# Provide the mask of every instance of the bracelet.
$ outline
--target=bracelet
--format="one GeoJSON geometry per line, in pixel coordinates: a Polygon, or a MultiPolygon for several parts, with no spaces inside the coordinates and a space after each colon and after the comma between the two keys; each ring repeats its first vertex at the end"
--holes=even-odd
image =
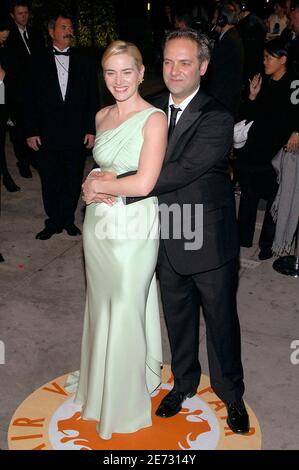
{"type": "Polygon", "coordinates": [[[297,136],[299,136],[299,131],[294,131],[294,134],[297,136]]]}

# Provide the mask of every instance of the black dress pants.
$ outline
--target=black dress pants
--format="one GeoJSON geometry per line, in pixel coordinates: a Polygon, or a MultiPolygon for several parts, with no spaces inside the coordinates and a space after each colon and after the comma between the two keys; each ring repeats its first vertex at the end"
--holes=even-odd
{"type": "Polygon", "coordinates": [[[18,163],[20,167],[29,167],[30,163],[35,160],[35,155],[26,142],[25,130],[24,125],[25,121],[24,113],[22,105],[15,104],[11,104],[9,107],[9,114],[14,126],[10,128],[10,136],[18,163]]]}
{"type": "Polygon", "coordinates": [[[8,175],[7,163],[6,158],[5,150],[6,132],[6,125],[8,116],[6,104],[0,104],[0,176],[3,175],[4,177],[8,175]]]}
{"type": "MultiPolygon", "coordinates": [[[[251,247],[253,243],[257,213],[259,201],[262,198],[260,193],[249,184],[246,184],[241,186],[241,193],[238,217],[238,221],[240,241],[240,245],[244,247],[251,247]]],[[[263,222],[262,228],[259,240],[259,245],[260,249],[264,249],[271,248],[274,240],[276,223],[274,222],[270,211],[276,195],[275,189],[268,197],[263,222]]]]}
{"type": "Polygon", "coordinates": [[[61,229],[73,223],[74,223],[74,216],[77,206],[80,194],[84,168],[84,150],[78,149],[58,150],[40,150],[37,154],[37,162],[42,184],[42,193],[44,208],[48,218],[45,222],[45,226],[50,229],[61,229]]]}
{"type": "Polygon", "coordinates": [[[168,258],[163,242],[161,242],[158,265],[162,301],[169,338],[172,357],[171,365],[174,378],[174,387],[178,390],[184,392],[196,391],[200,380],[201,369],[198,357],[199,351],[199,317],[201,305],[206,324],[207,340],[207,347],[211,385],[218,397],[227,403],[240,399],[244,394],[243,371],[241,360],[241,352],[240,329],[236,304],[236,293],[238,277],[238,264],[236,258],[217,269],[191,275],[181,275],[174,270],[168,258]]]}

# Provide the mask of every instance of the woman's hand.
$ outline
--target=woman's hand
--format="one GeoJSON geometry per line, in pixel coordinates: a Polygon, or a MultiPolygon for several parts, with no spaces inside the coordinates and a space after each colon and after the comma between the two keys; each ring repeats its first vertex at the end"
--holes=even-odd
{"type": "Polygon", "coordinates": [[[286,150],[289,152],[295,152],[299,147],[299,133],[297,132],[293,132],[290,137],[288,141],[286,146],[286,150]]]}
{"type": "Polygon", "coordinates": [[[257,96],[261,89],[262,79],[261,74],[257,74],[251,79],[249,79],[250,87],[249,99],[253,101],[254,100],[255,100],[257,96]]]}
{"type": "Polygon", "coordinates": [[[83,199],[87,205],[94,202],[99,203],[105,203],[109,205],[113,205],[115,201],[115,197],[109,194],[101,193],[100,181],[108,181],[116,178],[116,174],[112,172],[104,172],[93,170],[88,176],[82,186],[83,192],[83,199]]]}

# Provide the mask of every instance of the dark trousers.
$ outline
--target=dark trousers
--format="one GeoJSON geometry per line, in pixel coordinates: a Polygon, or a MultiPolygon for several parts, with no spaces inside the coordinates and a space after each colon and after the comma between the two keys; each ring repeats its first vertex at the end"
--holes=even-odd
{"type": "Polygon", "coordinates": [[[50,229],[61,229],[68,226],[74,222],[74,216],[77,206],[81,190],[84,166],[84,156],[83,149],[66,150],[40,150],[38,153],[37,162],[42,184],[42,193],[44,208],[48,218],[45,222],[46,227],[50,229]]]}
{"type": "Polygon", "coordinates": [[[236,293],[238,277],[237,259],[233,259],[218,269],[186,276],[181,275],[174,270],[163,245],[160,250],[158,265],[162,301],[169,338],[172,357],[171,365],[174,378],[174,386],[177,390],[186,392],[196,390],[200,381],[201,369],[198,357],[199,351],[199,311],[201,305],[206,324],[207,340],[207,347],[211,385],[216,394],[226,403],[240,399],[244,393],[243,372],[241,360],[241,352],[240,329],[236,304],[236,293]]]}
{"type": "Polygon", "coordinates": [[[5,152],[6,130],[6,125],[8,116],[6,104],[1,104],[0,107],[0,177],[2,174],[4,178],[5,177],[9,174],[7,166],[6,156],[5,152]]]}
{"type": "Polygon", "coordinates": [[[13,146],[14,150],[19,166],[28,167],[33,160],[34,163],[35,156],[33,152],[27,144],[26,139],[24,125],[24,119],[25,119],[22,105],[12,104],[14,105],[9,105],[9,114],[14,126],[10,128],[10,136],[13,146]]]}
{"type": "MultiPolygon", "coordinates": [[[[255,229],[258,206],[261,197],[260,193],[253,189],[250,184],[245,184],[242,188],[239,208],[238,217],[238,221],[240,241],[240,245],[246,247],[252,247],[255,229]]],[[[266,207],[262,228],[259,240],[259,245],[260,249],[264,249],[271,248],[274,238],[276,225],[271,215],[270,211],[275,198],[276,193],[274,190],[273,193],[268,197],[266,207]]]]}

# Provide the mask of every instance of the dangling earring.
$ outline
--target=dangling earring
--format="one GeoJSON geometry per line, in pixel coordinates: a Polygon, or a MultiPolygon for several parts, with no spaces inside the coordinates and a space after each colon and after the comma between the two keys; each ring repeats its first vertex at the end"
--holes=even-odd
{"type": "Polygon", "coordinates": [[[141,85],[143,83],[144,79],[145,78],[141,78],[139,81],[139,85],[141,85]]]}

